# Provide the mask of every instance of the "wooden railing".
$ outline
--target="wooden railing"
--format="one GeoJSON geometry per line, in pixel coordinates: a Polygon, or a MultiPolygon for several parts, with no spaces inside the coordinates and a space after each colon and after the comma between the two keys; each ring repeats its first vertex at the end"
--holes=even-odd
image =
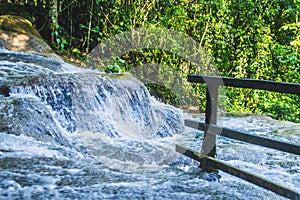
{"type": "Polygon", "coordinates": [[[184,147],[176,145],[176,151],[200,162],[200,166],[204,172],[211,172],[220,170],[238,177],[288,198],[293,199],[300,200],[300,193],[284,186],[273,182],[249,172],[239,169],[215,158],[216,152],[216,136],[218,135],[229,138],[253,144],[286,152],[298,155],[300,155],[300,145],[289,143],[271,139],[246,133],[218,126],[217,125],[218,90],[222,86],[257,89],[283,93],[300,95],[300,84],[284,83],[271,81],[248,79],[242,79],[223,77],[199,75],[189,75],[188,78],[189,82],[206,84],[206,102],[205,123],[192,120],[186,120],[185,125],[192,128],[203,131],[205,132],[201,152],[194,152],[184,147]]]}

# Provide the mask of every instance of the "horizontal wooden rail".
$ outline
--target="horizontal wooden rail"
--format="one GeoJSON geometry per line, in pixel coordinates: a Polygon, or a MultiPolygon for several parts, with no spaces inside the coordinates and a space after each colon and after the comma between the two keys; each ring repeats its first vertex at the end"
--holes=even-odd
{"type": "Polygon", "coordinates": [[[199,162],[207,162],[207,164],[214,168],[243,179],[247,181],[255,184],[266,189],[285,197],[296,200],[300,200],[300,193],[299,193],[284,186],[270,181],[252,173],[244,171],[226,163],[207,156],[206,157],[202,157],[197,154],[199,153],[196,153],[188,149],[182,147],[178,145],[176,145],[176,151],[193,159],[199,162]]]}
{"type": "Polygon", "coordinates": [[[186,126],[203,131],[207,131],[208,134],[216,134],[225,137],[241,141],[274,149],[298,155],[300,155],[300,146],[298,145],[271,139],[242,132],[221,127],[214,125],[210,125],[192,120],[185,120],[185,126],[186,126]]]}
{"type": "Polygon", "coordinates": [[[202,163],[200,166],[203,172],[207,172],[221,170],[267,189],[288,198],[300,200],[300,194],[281,185],[274,183],[256,175],[239,169],[213,158],[215,155],[216,135],[220,135],[229,138],[257,145],[295,154],[300,156],[300,146],[295,144],[288,143],[250,134],[222,127],[216,125],[217,119],[218,93],[219,87],[224,86],[265,90],[275,92],[290,94],[300,95],[300,83],[288,83],[271,81],[265,80],[245,79],[232,78],[228,77],[209,76],[198,74],[200,75],[188,75],[188,82],[198,83],[202,83],[206,84],[206,108],[205,123],[199,122],[192,120],[185,120],[185,125],[192,128],[205,131],[202,148],[203,155],[199,154],[178,146],[177,145],[175,150],[202,163]]]}
{"type": "Polygon", "coordinates": [[[200,83],[205,83],[209,85],[227,86],[243,88],[247,88],[265,90],[276,92],[291,94],[295,94],[300,95],[300,84],[291,83],[279,82],[265,80],[245,79],[241,79],[226,77],[211,76],[201,75],[188,75],[188,80],[189,82],[200,83]]]}

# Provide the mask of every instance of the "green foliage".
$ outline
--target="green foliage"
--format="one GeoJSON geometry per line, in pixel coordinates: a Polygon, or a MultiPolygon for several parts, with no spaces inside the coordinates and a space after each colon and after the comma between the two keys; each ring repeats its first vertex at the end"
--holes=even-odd
{"type": "MultiPolygon", "coordinates": [[[[216,71],[223,76],[269,80],[284,82],[300,83],[300,56],[299,52],[300,40],[300,29],[299,16],[300,4],[299,0],[219,0],[209,1],[201,0],[197,1],[187,0],[178,1],[174,0],[144,0],[132,1],[110,0],[85,0],[81,1],[69,0],[57,0],[58,26],[50,30],[55,37],[55,46],[62,52],[66,51],[82,60],[99,43],[121,32],[140,27],[164,27],[186,35],[199,43],[202,49],[213,59],[216,71]]],[[[116,72],[127,71],[146,64],[158,64],[158,69],[144,68],[138,76],[144,78],[158,77],[157,82],[164,81],[164,88],[154,84],[148,86],[150,93],[167,102],[177,105],[179,100],[187,104],[196,104],[189,96],[193,95],[197,96],[201,111],[205,108],[205,89],[203,85],[174,81],[172,78],[175,71],[184,81],[188,73],[203,73],[197,67],[180,55],[160,49],[138,49],[123,55],[119,58],[115,58],[111,64],[103,69],[107,72],[116,72]],[[184,97],[174,97],[173,90],[179,91],[184,97]],[[182,88],[176,88],[176,85],[182,85],[182,88]],[[169,99],[179,99],[173,101],[169,99]]],[[[299,122],[299,96],[277,94],[272,92],[227,88],[225,96],[222,100],[227,111],[257,113],[268,113],[276,118],[299,122]]],[[[43,7],[50,10],[49,3],[44,1],[43,7]]]]}
{"type": "Polygon", "coordinates": [[[60,50],[62,53],[65,49],[65,47],[68,43],[66,37],[65,35],[64,37],[64,31],[63,31],[61,26],[58,24],[56,24],[56,27],[51,34],[52,35],[54,36],[55,40],[54,39],[54,44],[58,50],[60,50]]]}
{"type": "Polygon", "coordinates": [[[150,93],[152,95],[157,99],[163,102],[177,106],[181,105],[180,104],[179,100],[175,93],[171,89],[161,85],[153,83],[148,83],[150,84],[146,84],[146,86],[150,93]]]}
{"type": "Polygon", "coordinates": [[[113,60],[112,64],[108,65],[105,69],[104,71],[107,73],[120,73],[124,71],[124,68],[125,60],[124,60],[120,58],[114,58],[114,62],[113,60]]]}

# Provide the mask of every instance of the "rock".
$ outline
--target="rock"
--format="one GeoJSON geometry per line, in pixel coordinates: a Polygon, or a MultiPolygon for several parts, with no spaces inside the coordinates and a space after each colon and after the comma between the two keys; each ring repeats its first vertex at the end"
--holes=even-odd
{"type": "Polygon", "coordinates": [[[0,18],[0,48],[3,48],[9,50],[27,52],[33,52],[37,53],[48,54],[53,53],[53,51],[50,47],[42,38],[38,31],[32,26],[31,22],[24,18],[19,16],[6,15],[2,15],[0,18]]]}

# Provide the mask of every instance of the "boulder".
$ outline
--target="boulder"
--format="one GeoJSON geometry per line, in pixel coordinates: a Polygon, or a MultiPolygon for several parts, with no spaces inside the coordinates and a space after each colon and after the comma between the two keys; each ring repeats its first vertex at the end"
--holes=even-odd
{"type": "Polygon", "coordinates": [[[46,54],[53,53],[53,51],[48,44],[44,41],[39,33],[32,25],[30,21],[24,18],[19,16],[5,15],[0,15],[0,48],[3,48],[9,50],[25,52],[33,52],[37,53],[46,54]]]}

